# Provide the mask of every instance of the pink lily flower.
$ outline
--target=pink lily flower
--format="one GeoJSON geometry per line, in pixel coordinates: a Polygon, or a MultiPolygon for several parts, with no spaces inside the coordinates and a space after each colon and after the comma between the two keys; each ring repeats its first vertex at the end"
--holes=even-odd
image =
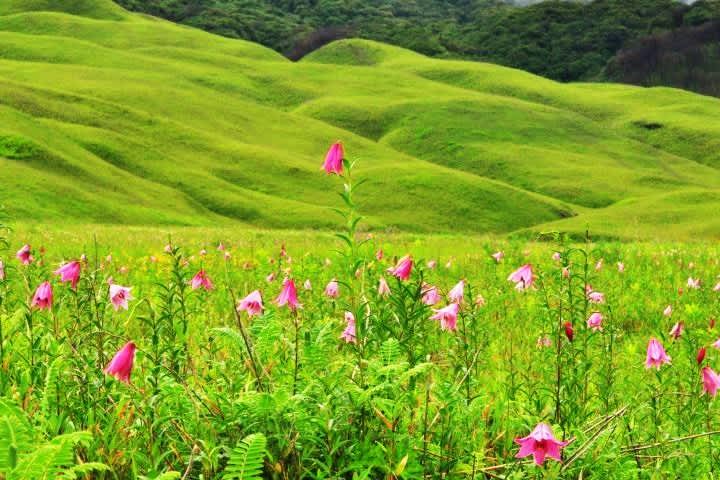
{"type": "Polygon", "coordinates": [[[423,294],[422,299],[422,303],[426,305],[431,306],[435,305],[440,302],[441,298],[440,294],[435,286],[428,285],[424,285],[422,290],[423,294]]]}
{"type": "Polygon", "coordinates": [[[587,326],[594,331],[601,331],[603,330],[602,326],[603,318],[602,314],[598,312],[593,312],[590,316],[587,321],[587,326]]]}
{"type": "Polygon", "coordinates": [[[328,297],[334,299],[338,298],[339,294],[339,287],[338,282],[334,279],[332,279],[327,285],[324,291],[324,294],[328,297]]]}
{"type": "Polygon", "coordinates": [[[588,300],[590,303],[601,304],[605,302],[605,297],[603,293],[595,291],[592,291],[587,294],[588,300]]]}
{"type": "Polygon", "coordinates": [[[115,284],[111,284],[109,288],[109,297],[115,311],[117,311],[121,308],[128,310],[128,302],[134,298],[130,292],[131,288],[122,286],[115,284]]]}
{"type": "Polygon", "coordinates": [[[240,300],[237,306],[237,311],[246,311],[249,317],[260,315],[262,314],[264,308],[261,294],[258,289],[249,294],[244,298],[240,300]]]}
{"type": "Polygon", "coordinates": [[[531,264],[525,264],[517,270],[513,272],[509,275],[507,280],[515,283],[515,288],[518,290],[525,290],[531,287],[534,281],[535,277],[533,273],[532,266],[531,264]]]}
{"type": "Polygon", "coordinates": [[[122,382],[130,384],[130,378],[134,362],[136,347],[132,341],[124,345],[115,355],[105,369],[104,372],[122,382]]]}
{"type": "Polygon", "coordinates": [[[81,269],[81,264],[77,261],[73,261],[63,265],[54,272],[57,276],[58,274],[61,278],[61,282],[70,282],[72,290],[76,289],[79,280],[81,269]]]}
{"type": "Polygon", "coordinates": [[[441,330],[446,331],[455,331],[457,328],[457,317],[459,308],[457,303],[452,303],[441,309],[433,309],[435,314],[429,318],[432,320],[439,320],[440,322],[441,330]]]}
{"type": "Polygon", "coordinates": [[[517,438],[514,441],[520,445],[520,449],[515,458],[524,458],[528,456],[533,455],[536,465],[542,465],[547,456],[561,462],[561,454],[560,449],[566,446],[568,442],[559,441],[554,436],[550,426],[544,423],[540,423],[535,428],[527,437],[517,438]]]}
{"type": "Polygon", "coordinates": [[[410,276],[412,269],[413,265],[413,261],[411,255],[406,255],[400,259],[394,267],[387,269],[387,272],[391,274],[401,280],[406,281],[410,276]]]}
{"type": "Polygon", "coordinates": [[[672,338],[677,340],[682,334],[684,330],[684,326],[683,322],[676,322],[671,329],[669,333],[669,334],[672,338]]]}
{"type": "Polygon", "coordinates": [[[24,265],[28,265],[33,262],[34,258],[31,253],[31,249],[30,245],[26,244],[16,253],[16,256],[20,262],[24,265]]]}
{"type": "Polygon", "coordinates": [[[45,309],[49,310],[52,308],[53,298],[53,293],[51,284],[47,280],[37,287],[37,288],[32,299],[31,305],[41,310],[45,309]]]}
{"type": "Polygon", "coordinates": [[[283,282],[283,284],[281,292],[274,302],[281,307],[287,305],[290,309],[294,311],[298,308],[302,308],[302,305],[298,302],[297,291],[293,280],[287,277],[283,282]]]}
{"type": "Polygon", "coordinates": [[[355,319],[354,315],[350,312],[345,311],[345,318],[347,325],[345,329],[342,333],[340,337],[342,339],[347,343],[356,343],[356,326],[355,319]]]}
{"type": "Polygon", "coordinates": [[[342,175],[343,169],[344,149],[342,143],[338,141],[331,146],[328,151],[322,168],[324,169],[327,174],[333,174],[342,175]]]}
{"type": "Polygon", "coordinates": [[[714,371],[709,367],[707,366],[702,369],[703,393],[706,393],[713,397],[717,396],[717,392],[720,387],[720,376],[714,371]]]}
{"type": "Polygon", "coordinates": [[[203,288],[208,291],[212,290],[214,288],[213,284],[211,280],[204,270],[199,270],[191,280],[191,287],[194,291],[199,288],[203,288]]]}
{"type": "Polygon", "coordinates": [[[501,261],[504,257],[504,252],[500,251],[498,251],[494,253],[490,256],[496,261],[496,263],[502,262],[501,261]]]}
{"type": "Polygon", "coordinates": [[[464,296],[464,288],[465,284],[464,280],[460,280],[448,293],[448,297],[450,301],[459,304],[463,302],[464,296]]]}
{"type": "Polygon", "coordinates": [[[659,369],[664,364],[670,363],[671,359],[666,353],[661,343],[656,338],[651,338],[647,348],[647,355],[645,365],[648,369],[652,367],[659,369]]]}

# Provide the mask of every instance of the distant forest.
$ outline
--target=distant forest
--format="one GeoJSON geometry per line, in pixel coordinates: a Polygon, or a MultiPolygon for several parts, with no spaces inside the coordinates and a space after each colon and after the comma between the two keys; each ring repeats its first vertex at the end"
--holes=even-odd
{"type": "Polygon", "coordinates": [[[346,37],[361,37],[398,45],[430,56],[482,60],[518,68],[561,81],[600,80],[608,79],[643,85],[671,85],[720,96],[718,81],[720,57],[717,35],[720,18],[720,0],[702,0],[689,4],[675,0],[596,0],[592,2],[548,1],[522,7],[498,0],[115,0],[126,8],[190,25],[225,36],[250,40],[268,46],[295,60],[333,40],[346,37]]]}

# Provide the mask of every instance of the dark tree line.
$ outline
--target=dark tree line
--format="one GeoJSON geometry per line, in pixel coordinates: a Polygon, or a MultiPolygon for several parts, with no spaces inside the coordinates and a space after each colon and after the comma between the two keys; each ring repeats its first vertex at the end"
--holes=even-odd
{"type": "MultiPolygon", "coordinates": [[[[612,65],[612,78],[629,81],[652,76],[644,65],[642,72],[633,73],[633,66],[640,63],[627,60],[642,55],[630,49],[647,47],[631,47],[644,38],[664,39],[657,44],[661,49],[671,44],[663,34],[675,32],[684,37],[694,28],[720,18],[720,0],[701,0],[690,5],[676,0],[597,0],[589,2],[551,0],[524,7],[514,6],[502,0],[115,0],[124,7],[204,29],[222,35],[257,42],[297,59],[331,41],[348,36],[367,38],[397,45],[432,56],[484,60],[515,67],[561,81],[572,81],[605,78],[606,66],[612,65]],[[622,58],[611,61],[621,51],[622,58]]],[[[695,77],[702,73],[703,66],[687,60],[683,66],[692,64],[695,77]]],[[[712,54],[712,48],[697,48],[705,59],[712,54]]],[[[687,54],[697,60],[698,53],[687,54]]]]}

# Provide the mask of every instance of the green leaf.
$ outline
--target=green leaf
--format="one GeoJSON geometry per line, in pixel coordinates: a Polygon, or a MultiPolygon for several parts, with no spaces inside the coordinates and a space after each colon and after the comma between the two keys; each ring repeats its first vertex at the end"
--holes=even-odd
{"type": "Polygon", "coordinates": [[[229,461],[222,478],[225,480],[261,480],[262,476],[267,442],[266,437],[260,433],[248,435],[231,451],[229,461]]]}

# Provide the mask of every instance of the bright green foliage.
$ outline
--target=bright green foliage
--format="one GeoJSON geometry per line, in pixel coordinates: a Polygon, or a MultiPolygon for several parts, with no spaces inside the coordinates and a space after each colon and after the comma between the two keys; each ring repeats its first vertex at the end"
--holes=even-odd
{"type": "MultiPolygon", "coordinates": [[[[720,249],[711,243],[569,243],[561,238],[551,244],[462,235],[360,235],[341,240],[326,232],[238,231],[229,227],[169,228],[18,225],[11,238],[12,252],[28,241],[37,261],[26,267],[5,255],[8,276],[0,282],[2,346],[0,392],[0,475],[16,464],[8,478],[81,478],[113,478],[149,480],[266,478],[275,480],[347,478],[470,479],[490,474],[512,479],[543,477],[568,480],[593,477],[615,479],[664,477],[682,479],[708,478],[718,462],[720,416],[717,399],[703,393],[697,350],[707,347],[703,365],[720,371],[720,354],[717,349],[720,291],[716,291],[720,249]],[[540,422],[548,422],[559,439],[573,441],[563,449],[562,463],[548,460],[542,468],[515,458],[519,447],[512,439],[526,435],[540,422]],[[116,351],[130,339],[138,346],[129,386],[102,372],[116,351]],[[455,329],[444,329],[431,316],[447,303],[448,292],[463,278],[464,298],[455,329]],[[50,279],[55,295],[52,312],[28,307],[27,288],[50,279]],[[274,303],[283,274],[295,279],[303,308],[293,312],[274,303]],[[60,262],[78,258],[87,253],[76,292],[51,273],[60,262]],[[673,361],[657,370],[644,368],[647,343],[653,337],[661,341],[673,361]],[[108,278],[133,289],[128,311],[115,311],[108,301],[108,278]],[[525,262],[534,265],[535,287],[520,292],[506,278],[525,262]],[[257,288],[262,294],[265,310],[255,317],[234,310],[238,300],[257,288]],[[387,269],[408,252],[416,262],[407,282],[393,278],[387,269]],[[213,280],[213,290],[178,288],[201,269],[213,280]],[[354,313],[356,344],[342,340],[347,312],[354,313]],[[429,284],[437,287],[442,299],[432,307],[419,300],[429,284]],[[322,289],[333,278],[339,282],[339,298],[327,298],[322,289]],[[586,327],[589,314],[603,313],[602,331],[586,327]],[[604,294],[604,303],[590,303],[586,286],[604,294]],[[683,322],[683,334],[675,340],[669,333],[675,322],[683,322]],[[381,296],[377,286],[383,277],[392,291],[381,296]],[[506,253],[499,264],[489,256],[498,249],[506,253]],[[688,277],[700,280],[699,289],[688,286],[688,277]],[[565,331],[566,321],[575,329],[571,340],[565,331]],[[215,248],[221,241],[230,257],[215,248]],[[672,316],[662,314],[672,304],[672,316]]],[[[361,215],[363,185],[347,182],[346,219],[361,215]]]]}
{"type": "Polygon", "coordinates": [[[433,60],[400,48],[362,40],[334,42],[295,65],[260,45],[220,37],[131,13],[103,14],[118,11],[108,0],[87,0],[68,14],[56,11],[59,3],[19,10],[24,3],[11,3],[13,14],[0,15],[0,85],[4,95],[0,111],[0,167],[4,171],[2,201],[15,220],[70,224],[251,225],[266,228],[335,228],[339,223],[326,206],[334,200],[331,176],[317,174],[329,143],[342,139],[350,159],[359,161],[361,178],[371,180],[362,186],[360,203],[368,228],[425,232],[505,232],[558,229],[580,234],[598,218],[598,233],[617,238],[682,238],[717,235],[718,229],[706,221],[717,207],[713,194],[720,182],[718,100],[671,89],[644,89],[615,85],[559,84],[523,72],[482,63],[433,60]],[[655,204],[672,205],[674,220],[657,229],[655,204]]]}
{"type": "Polygon", "coordinates": [[[93,438],[91,434],[83,431],[59,435],[44,443],[36,443],[39,437],[28,420],[25,412],[5,398],[0,398],[0,473],[6,480],[48,480],[65,479],[70,480],[79,479],[92,472],[107,471],[108,467],[100,462],[89,462],[76,465],[75,447],[79,445],[87,446],[93,438]]]}
{"type": "Polygon", "coordinates": [[[262,478],[263,467],[267,440],[263,434],[251,434],[244,438],[229,454],[229,460],[223,476],[223,480],[258,480],[262,478]]]}

